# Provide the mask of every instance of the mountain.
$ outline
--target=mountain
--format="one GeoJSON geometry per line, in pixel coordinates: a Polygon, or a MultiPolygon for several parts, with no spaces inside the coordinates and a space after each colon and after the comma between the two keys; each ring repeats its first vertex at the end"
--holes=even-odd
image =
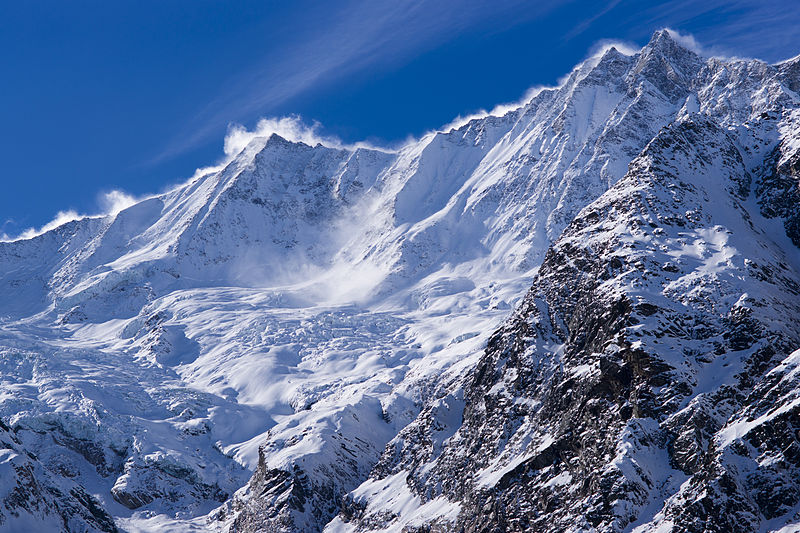
{"type": "Polygon", "coordinates": [[[773,66],[757,60],[703,58],[662,29],[640,52],[627,56],[611,46],[577,66],[558,87],[540,90],[519,105],[426,135],[395,150],[303,144],[275,136],[257,137],[227,163],[115,214],[76,220],[32,238],[0,243],[0,418],[14,482],[3,484],[0,529],[21,520],[45,530],[402,531],[788,531],[800,521],[800,381],[800,57],[773,66]]]}

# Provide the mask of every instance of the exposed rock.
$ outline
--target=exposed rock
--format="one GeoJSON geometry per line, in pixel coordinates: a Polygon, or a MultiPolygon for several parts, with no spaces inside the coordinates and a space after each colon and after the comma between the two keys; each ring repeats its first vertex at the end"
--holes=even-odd
{"type": "Polygon", "coordinates": [[[0,420],[0,531],[58,531],[117,532],[114,521],[98,501],[77,484],[50,471],[41,464],[37,458],[26,450],[14,431],[0,420]]]}

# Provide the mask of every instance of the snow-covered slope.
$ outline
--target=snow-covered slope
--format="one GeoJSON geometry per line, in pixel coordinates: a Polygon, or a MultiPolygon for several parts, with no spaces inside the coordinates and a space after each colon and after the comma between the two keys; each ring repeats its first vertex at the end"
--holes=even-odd
{"type": "Polygon", "coordinates": [[[759,531],[771,519],[792,520],[798,500],[794,470],[799,466],[778,443],[765,444],[759,439],[795,440],[795,428],[766,429],[775,417],[792,412],[794,389],[777,380],[792,373],[795,348],[800,345],[800,253],[775,222],[763,218],[754,199],[748,199],[751,176],[731,136],[703,115],[693,114],[662,130],[632,164],[626,177],[579,213],[549,251],[529,293],[510,321],[493,336],[486,351],[470,376],[442,397],[429,402],[421,415],[391,442],[370,480],[353,492],[347,510],[330,530],[370,529],[378,519],[395,527],[429,521],[450,521],[445,529],[483,531],[499,528],[528,531],[569,531],[576,530],[705,531],[703,524],[714,523],[714,531],[759,531]],[[401,488],[418,501],[405,509],[392,506],[401,488]],[[464,398],[463,419],[448,413],[459,398],[464,398]],[[769,389],[775,403],[759,398],[769,389]]]}
{"type": "Polygon", "coordinates": [[[514,109],[469,120],[392,150],[313,146],[273,136],[255,138],[223,168],[208,172],[169,192],[139,202],[117,214],[72,221],[31,239],[0,243],[0,418],[9,425],[9,450],[27,457],[41,485],[76,488],[41,492],[61,513],[33,512],[30,518],[51,529],[58,514],[73,529],[104,529],[106,512],[127,530],[333,531],[346,530],[652,530],[699,531],[713,522],[719,531],[776,529],[794,521],[800,487],[795,486],[795,361],[800,343],[800,194],[798,186],[800,143],[800,64],[702,58],[661,30],[634,56],[609,48],[577,66],[559,87],[539,91],[514,109]],[[67,494],[89,504],[94,523],[67,494]]]}

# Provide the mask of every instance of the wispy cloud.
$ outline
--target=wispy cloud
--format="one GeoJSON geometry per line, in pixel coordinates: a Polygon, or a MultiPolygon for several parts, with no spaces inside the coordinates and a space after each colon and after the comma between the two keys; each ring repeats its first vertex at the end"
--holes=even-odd
{"type": "Polygon", "coordinates": [[[281,43],[280,50],[262,58],[258,67],[229,82],[229,89],[207,104],[180,136],[151,162],[156,162],[179,154],[211,138],[230,123],[269,113],[281,104],[322,84],[344,78],[369,68],[384,68],[401,62],[477,27],[487,31],[505,29],[546,13],[562,3],[555,0],[541,1],[533,10],[525,0],[497,0],[491,3],[475,1],[461,2],[441,2],[437,0],[424,0],[416,2],[397,2],[385,0],[351,0],[334,12],[328,20],[318,24],[314,37],[302,41],[281,43]]]}
{"type": "MultiPolygon", "coordinates": [[[[435,0],[400,2],[386,0],[351,0],[321,8],[308,18],[302,32],[283,31],[280,46],[268,46],[266,54],[256,60],[257,66],[229,80],[225,89],[196,114],[195,118],[150,162],[154,164],[182,153],[219,135],[232,123],[251,121],[253,117],[272,114],[288,101],[333,82],[364,72],[391,68],[468,32],[478,30],[486,34],[503,31],[537,18],[541,19],[570,2],[561,0],[544,0],[533,5],[525,0],[446,2],[435,0]]],[[[589,31],[606,33],[632,41],[644,42],[655,29],[670,27],[692,47],[697,47],[689,32],[703,42],[705,55],[733,56],[732,47],[736,53],[776,60],[775,49],[795,48],[796,28],[800,21],[800,10],[786,10],[782,2],[756,2],[752,0],[707,0],[701,3],[690,0],[673,0],[643,7],[633,0],[611,0],[576,22],[572,30],[564,35],[563,41],[569,41],[589,31]]],[[[623,41],[614,43],[622,52],[639,47],[623,41]]]]}
{"type": "Polygon", "coordinates": [[[599,19],[606,15],[619,5],[622,0],[612,0],[591,16],[576,24],[571,31],[567,32],[562,38],[564,40],[569,40],[581,34],[587,30],[599,19]]]}

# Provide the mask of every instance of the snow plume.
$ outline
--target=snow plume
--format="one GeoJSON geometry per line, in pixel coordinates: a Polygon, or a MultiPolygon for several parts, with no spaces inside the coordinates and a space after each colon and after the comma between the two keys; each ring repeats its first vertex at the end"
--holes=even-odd
{"type": "Polygon", "coordinates": [[[293,115],[282,117],[260,119],[253,130],[248,130],[245,126],[238,124],[229,125],[223,148],[226,160],[230,160],[242,151],[255,137],[270,137],[273,133],[293,142],[301,142],[313,146],[319,144],[332,148],[345,148],[349,149],[364,148],[383,150],[387,150],[364,142],[347,144],[337,137],[321,133],[322,126],[318,121],[314,121],[309,125],[298,115],[293,115]]]}
{"type": "Polygon", "coordinates": [[[239,124],[233,124],[229,126],[227,134],[224,140],[224,152],[226,157],[233,158],[245,148],[256,137],[267,137],[276,134],[290,141],[301,142],[314,146],[318,144],[338,148],[342,146],[342,142],[337,138],[320,135],[321,124],[315,120],[311,125],[305,124],[300,116],[293,115],[279,118],[263,118],[257,123],[255,128],[251,131],[239,124]]]}
{"type": "Polygon", "coordinates": [[[460,128],[472,120],[484,118],[490,116],[500,117],[510,112],[518,109],[524,106],[544,90],[553,89],[558,87],[539,86],[535,86],[528,89],[525,93],[523,97],[516,101],[495,106],[490,112],[482,109],[470,114],[464,116],[460,115],[436,131],[446,132],[451,130],[460,128]]]}
{"type": "Polygon", "coordinates": [[[671,28],[664,28],[669,34],[675,42],[701,56],[706,56],[710,55],[697,41],[691,34],[683,34],[671,28]]]}
{"type": "Polygon", "coordinates": [[[637,46],[636,44],[618,40],[602,39],[591,46],[588,53],[583,60],[579,63],[567,74],[559,78],[557,82],[558,87],[563,87],[574,76],[580,79],[586,76],[593,68],[597,66],[603,56],[612,48],[624,55],[629,56],[633,56],[641,51],[641,47],[637,46]]]}
{"type": "MultiPolygon", "coordinates": [[[[682,33],[674,29],[665,26],[662,31],[666,31],[673,40],[681,46],[703,57],[716,57],[726,59],[734,59],[735,57],[725,53],[721,50],[715,47],[711,47],[701,46],[697,40],[692,34],[686,33],[682,33]]],[[[624,41],[612,40],[601,40],[593,46],[589,55],[586,60],[600,59],[606,51],[613,47],[621,53],[629,56],[634,55],[639,52],[641,47],[633,43],[624,41]]]]}
{"type": "Polygon", "coordinates": [[[84,215],[80,215],[74,210],[69,210],[65,211],[59,211],[54,218],[54,219],[37,229],[33,227],[28,228],[16,237],[12,237],[6,234],[3,234],[1,241],[9,241],[29,239],[37,236],[70,222],[84,218],[84,215]]]}
{"type": "MultiPolygon", "coordinates": [[[[354,264],[326,257],[312,256],[303,250],[293,249],[284,251],[279,261],[271,260],[276,256],[262,250],[248,250],[230,262],[227,274],[238,285],[247,287],[268,288],[281,287],[283,303],[288,306],[318,304],[335,305],[366,302],[373,296],[378,286],[390,274],[390,267],[367,260],[354,264]]],[[[340,237],[336,234],[328,236],[333,242],[340,237]]]]}
{"type": "Polygon", "coordinates": [[[33,238],[65,224],[73,221],[91,217],[99,217],[118,214],[121,211],[140,201],[143,198],[137,198],[123,191],[117,189],[98,195],[98,202],[99,212],[93,215],[81,214],[73,209],[58,212],[54,218],[39,228],[34,227],[30,227],[15,236],[10,235],[4,231],[0,233],[0,242],[6,242],[29,239],[33,238]]]}
{"type": "Polygon", "coordinates": [[[682,33],[666,26],[663,31],[667,31],[672,39],[680,45],[685,48],[692,51],[698,55],[705,58],[716,58],[726,60],[750,60],[753,58],[736,54],[731,54],[730,51],[718,46],[713,45],[709,46],[700,45],[694,36],[688,33],[682,33]]]}
{"type": "MultiPolygon", "coordinates": [[[[495,106],[490,112],[482,109],[474,113],[463,116],[460,115],[450,122],[441,127],[438,131],[446,132],[463,126],[472,120],[493,116],[499,117],[525,106],[539,94],[545,90],[558,89],[569,79],[569,74],[559,79],[557,86],[535,86],[528,89],[522,98],[516,101],[495,106]]],[[[594,64],[610,49],[614,48],[622,54],[630,56],[639,52],[641,48],[632,43],[616,40],[602,40],[594,45],[585,59],[576,69],[581,68],[588,62],[594,64]]],[[[694,38],[681,36],[682,39],[692,39],[694,38]]]]}
{"type": "Polygon", "coordinates": [[[624,55],[631,56],[637,54],[642,48],[633,43],[623,41],[603,39],[594,44],[591,49],[587,59],[599,59],[609,50],[613,48],[624,55]]]}
{"type": "Polygon", "coordinates": [[[99,199],[99,203],[101,210],[101,214],[114,215],[140,201],[140,200],[131,195],[120,190],[112,190],[102,194],[99,199]]]}
{"type": "MultiPolygon", "coordinates": [[[[282,117],[269,117],[261,118],[252,130],[248,130],[244,125],[233,123],[228,125],[228,130],[223,142],[223,148],[224,156],[216,163],[208,166],[197,168],[189,181],[193,181],[207,174],[220,171],[238,155],[253,139],[261,137],[270,137],[273,133],[293,142],[302,142],[311,146],[321,144],[327,147],[341,149],[351,149],[364,148],[389,152],[394,148],[383,147],[364,142],[358,142],[350,144],[344,142],[336,136],[321,134],[322,124],[315,120],[309,125],[298,115],[291,115],[282,117]]],[[[417,140],[411,137],[405,142],[401,143],[401,146],[417,140]]]]}

